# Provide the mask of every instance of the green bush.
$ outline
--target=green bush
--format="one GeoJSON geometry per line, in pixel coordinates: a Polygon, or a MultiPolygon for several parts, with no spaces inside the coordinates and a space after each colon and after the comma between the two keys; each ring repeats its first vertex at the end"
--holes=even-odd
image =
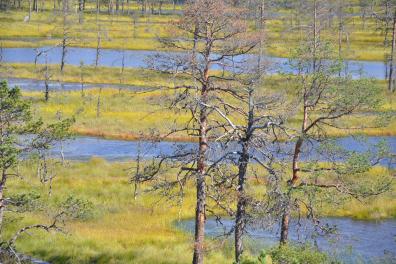
{"type": "Polygon", "coordinates": [[[28,192],[20,193],[11,195],[8,200],[9,206],[9,207],[13,209],[13,211],[20,212],[29,212],[34,211],[40,209],[40,207],[42,207],[41,203],[39,199],[41,198],[40,194],[35,191],[30,191],[28,192]]]}
{"type": "Polygon", "coordinates": [[[70,194],[65,201],[61,204],[61,208],[63,209],[67,216],[68,216],[74,219],[88,219],[92,217],[93,217],[93,211],[94,205],[88,200],[80,198],[74,197],[70,194]]]}
{"type": "Polygon", "coordinates": [[[295,245],[287,245],[289,246],[276,247],[262,252],[257,260],[246,260],[241,263],[245,264],[316,264],[337,263],[326,254],[308,245],[297,246],[295,245]]]}

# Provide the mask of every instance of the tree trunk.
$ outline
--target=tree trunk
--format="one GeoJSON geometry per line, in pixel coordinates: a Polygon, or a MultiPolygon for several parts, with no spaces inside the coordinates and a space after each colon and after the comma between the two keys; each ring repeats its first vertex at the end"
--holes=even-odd
{"type": "MultiPolygon", "coordinates": [[[[309,130],[308,125],[309,118],[308,111],[308,97],[306,93],[304,93],[303,98],[303,117],[301,129],[301,134],[298,139],[295,145],[293,156],[292,165],[292,178],[288,182],[288,188],[292,189],[299,178],[299,160],[303,143],[304,143],[305,135],[309,130]]],[[[280,243],[281,245],[287,243],[288,237],[289,225],[291,210],[291,201],[292,197],[289,191],[287,194],[285,205],[281,223],[281,232],[280,243]]],[[[313,4],[314,5],[313,22],[313,49],[312,53],[313,67],[313,72],[317,71],[317,64],[316,52],[318,45],[318,40],[320,36],[320,32],[318,31],[317,20],[317,1],[315,0],[313,4]]],[[[315,86],[315,82],[312,84],[315,86]]]]}
{"type": "Polygon", "coordinates": [[[84,6],[84,2],[83,0],[79,0],[79,7],[78,5],[79,11],[79,23],[82,24],[83,22],[83,14],[84,6]]]}
{"type": "Polygon", "coordinates": [[[45,75],[44,73],[45,81],[45,101],[48,102],[49,98],[49,84],[50,76],[48,64],[48,56],[46,52],[45,54],[45,75]]]}
{"type": "Polygon", "coordinates": [[[146,10],[146,4],[145,0],[141,0],[141,13],[143,14],[146,10]]]}
{"type": "Polygon", "coordinates": [[[97,43],[96,52],[95,63],[95,67],[97,67],[99,63],[100,54],[101,44],[101,30],[100,27],[97,33],[97,43]]]}
{"type": "MultiPolygon", "coordinates": [[[[208,114],[206,105],[208,100],[208,79],[210,66],[208,60],[206,62],[206,66],[204,70],[204,83],[201,89],[201,101],[202,103],[200,107],[199,142],[199,153],[197,164],[196,203],[195,230],[195,236],[193,260],[193,264],[203,264],[204,260],[204,243],[205,233],[206,203],[206,184],[205,180],[206,174],[206,155],[208,147],[208,138],[207,134],[208,126],[208,114]]],[[[197,33],[198,28],[196,26],[194,35],[193,58],[193,66],[195,69],[195,50],[197,42],[197,33]]],[[[207,60],[210,58],[206,56],[207,60]]]]}
{"type": "MultiPolygon", "coordinates": [[[[339,59],[342,59],[342,42],[343,26],[343,21],[342,23],[341,18],[338,19],[340,19],[339,23],[338,32],[338,53],[339,59]]],[[[339,77],[341,76],[342,70],[341,68],[339,71],[339,77]]]]}
{"type": "Polygon", "coordinates": [[[112,14],[113,12],[113,0],[109,0],[108,9],[108,14],[112,14]]]}
{"type": "Polygon", "coordinates": [[[47,80],[45,80],[45,101],[48,102],[49,98],[49,85],[47,80]]]}
{"type": "MultiPolygon", "coordinates": [[[[205,179],[206,169],[206,154],[208,145],[207,130],[207,116],[206,107],[202,106],[200,117],[200,128],[199,151],[198,166],[197,181],[196,192],[197,190],[196,199],[197,199],[196,204],[195,229],[195,239],[193,261],[194,264],[202,264],[204,256],[204,243],[205,221],[206,191],[205,179]]],[[[205,87],[202,93],[202,97],[207,99],[207,92],[205,87]]]]}
{"type": "Polygon", "coordinates": [[[340,19],[339,23],[338,32],[338,48],[339,58],[342,58],[342,43],[343,27],[343,21],[342,23],[341,18],[338,19],[340,19]]]}
{"type": "MultiPolygon", "coordinates": [[[[299,168],[298,163],[302,145],[304,141],[303,137],[301,136],[300,136],[296,143],[294,151],[293,159],[292,164],[292,176],[291,180],[288,181],[288,186],[289,188],[293,188],[294,184],[297,182],[299,175],[298,176],[299,168]]],[[[286,244],[288,239],[289,224],[290,218],[290,206],[291,198],[289,193],[287,197],[286,203],[283,214],[281,224],[281,231],[280,244],[286,244]]],[[[304,107],[304,116],[302,129],[302,133],[306,133],[305,132],[307,125],[308,116],[307,109],[308,108],[304,107]]]]}
{"type": "Polygon", "coordinates": [[[280,244],[283,245],[287,243],[288,237],[289,226],[290,212],[290,207],[289,202],[291,201],[287,201],[287,204],[284,213],[282,217],[281,227],[281,231],[280,244]]]}
{"type": "Polygon", "coordinates": [[[67,22],[68,8],[68,0],[64,0],[62,1],[63,9],[63,33],[62,46],[61,65],[61,71],[63,74],[63,71],[65,63],[65,59],[67,51],[68,33],[67,25],[68,21],[67,22]]]}
{"type": "Polygon", "coordinates": [[[100,116],[101,99],[101,97],[102,87],[101,89],[100,87],[99,92],[97,102],[96,117],[99,118],[100,116]]]}
{"type": "MultiPolygon", "coordinates": [[[[241,262],[241,258],[244,250],[242,238],[245,231],[246,223],[246,206],[247,202],[245,190],[245,186],[247,170],[249,162],[250,139],[251,139],[253,131],[254,119],[254,105],[253,90],[249,90],[249,102],[248,123],[246,127],[245,136],[241,141],[242,149],[240,157],[238,163],[238,185],[237,190],[238,194],[237,209],[235,223],[235,262],[238,264],[241,262]]],[[[263,16],[261,12],[261,19],[263,16]]],[[[262,0],[263,5],[264,0],[262,0]]]]}
{"type": "Polygon", "coordinates": [[[84,84],[85,83],[81,82],[81,96],[84,97],[85,96],[84,89],[84,84]]]}
{"type": "Polygon", "coordinates": [[[28,16],[30,22],[32,10],[32,0],[29,0],[29,15],[28,16]]]}
{"type": "MultiPolygon", "coordinates": [[[[60,143],[60,150],[62,165],[65,165],[65,161],[64,150],[64,144],[62,140],[60,143]]],[[[52,177],[51,178],[52,180],[52,177]]]]}
{"type": "Polygon", "coordinates": [[[245,188],[245,184],[247,168],[249,160],[249,142],[244,142],[242,149],[242,153],[241,157],[239,161],[238,182],[238,197],[236,217],[235,230],[235,262],[238,264],[241,262],[241,257],[244,251],[242,239],[245,230],[246,220],[246,205],[245,188]]]}
{"type": "Polygon", "coordinates": [[[137,16],[133,15],[133,38],[137,38],[137,31],[136,29],[137,23],[136,19],[137,21],[137,16]]]}
{"type": "Polygon", "coordinates": [[[393,24],[392,43],[391,48],[390,65],[388,83],[388,90],[392,92],[396,91],[395,90],[394,83],[395,76],[394,78],[394,63],[396,40],[396,8],[394,13],[393,20],[393,24]]]}
{"type": "Polygon", "coordinates": [[[258,23],[260,28],[260,40],[259,47],[258,66],[258,74],[261,75],[263,69],[263,65],[264,45],[264,41],[263,36],[264,38],[265,22],[265,0],[261,0],[260,11],[260,15],[258,23]]]}
{"type": "Polygon", "coordinates": [[[79,24],[82,24],[84,20],[83,17],[83,11],[79,11],[79,24]]]}
{"type": "Polygon", "coordinates": [[[67,53],[66,47],[67,37],[64,32],[64,36],[62,42],[62,49],[61,64],[61,72],[63,72],[64,67],[65,63],[66,51],[67,53]]]}
{"type": "Polygon", "coordinates": [[[33,9],[37,14],[38,10],[38,0],[33,0],[33,9]]]}
{"type": "Polygon", "coordinates": [[[0,241],[2,238],[2,230],[3,226],[2,224],[3,222],[4,208],[5,205],[4,204],[3,191],[4,187],[2,183],[0,186],[0,241]]]}
{"type": "MultiPolygon", "coordinates": [[[[123,49],[122,54],[122,61],[121,61],[122,63],[120,73],[120,80],[119,78],[120,84],[123,84],[124,82],[124,78],[125,62],[125,52],[123,49]]],[[[120,85],[119,92],[120,93],[121,91],[121,87],[120,85]]]]}
{"type": "Polygon", "coordinates": [[[4,200],[4,189],[6,182],[7,177],[5,169],[3,167],[2,173],[2,177],[0,183],[0,240],[1,242],[2,238],[3,221],[5,205],[4,200]]]}

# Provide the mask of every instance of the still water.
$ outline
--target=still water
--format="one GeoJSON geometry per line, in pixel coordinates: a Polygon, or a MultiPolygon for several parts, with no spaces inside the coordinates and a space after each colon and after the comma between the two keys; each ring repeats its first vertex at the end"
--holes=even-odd
{"type": "MultiPolygon", "coordinates": [[[[64,144],[64,154],[66,159],[75,160],[88,160],[92,157],[100,157],[110,161],[118,161],[134,159],[139,155],[143,158],[148,159],[160,156],[169,155],[173,154],[177,151],[191,152],[194,153],[197,149],[197,144],[186,142],[165,142],[153,143],[145,141],[133,141],[115,140],[92,137],[76,137],[75,139],[67,140],[64,144]]],[[[396,137],[368,137],[363,139],[352,137],[337,138],[335,143],[350,151],[362,152],[369,150],[375,152],[376,148],[375,144],[384,141],[392,153],[396,153],[396,137]]],[[[301,157],[306,160],[325,160],[311,145],[307,146],[302,149],[311,154],[301,157]]],[[[210,145],[209,156],[213,161],[221,155],[225,153],[220,144],[212,143],[210,145]]],[[[291,152],[293,145],[289,144],[283,144],[278,154],[278,158],[287,158],[291,152]]],[[[381,164],[387,166],[396,167],[394,162],[384,160],[381,164]]],[[[52,151],[55,156],[59,155],[60,148],[58,144],[52,151]]],[[[237,146],[231,146],[225,151],[233,151],[237,150],[237,146]]]]}
{"type": "MultiPolygon", "coordinates": [[[[147,66],[147,58],[156,54],[169,55],[183,53],[149,51],[139,50],[127,50],[103,49],[100,53],[99,65],[110,67],[121,67],[124,56],[125,67],[132,68],[142,68],[147,66]]],[[[51,64],[60,64],[61,60],[61,47],[43,47],[38,49],[30,48],[3,48],[2,55],[4,62],[17,63],[34,63],[39,50],[47,50],[47,62],[51,64]]],[[[382,61],[358,61],[350,60],[345,62],[349,73],[355,78],[368,77],[379,79],[384,79],[386,67],[382,61]]],[[[86,65],[94,65],[96,56],[96,49],[90,48],[85,48],[71,47],[67,49],[66,64],[78,65],[82,62],[86,65]]],[[[287,63],[288,58],[270,57],[265,57],[271,66],[268,71],[270,74],[280,72],[293,73],[287,63]]],[[[234,57],[235,61],[247,61],[254,60],[254,55],[242,55],[234,57]]],[[[45,64],[46,58],[42,55],[37,58],[37,64],[45,64]]],[[[214,66],[215,69],[219,69],[219,66],[214,66]]]]}
{"type": "MultiPolygon", "coordinates": [[[[360,221],[347,218],[324,218],[320,222],[336,228],[336,234],[328,236],[313,236],[315,232],[310,224],[306,221],[302,221],[301,225],[297,225],[296,221],[291,221],[290,238],[292,241],[311,242],[315,241],[318,248],[336,257],[346,263],[370,263],[375,260],[380,261],[376,263],[383,263],[378,258],[393,259],[389,261],[396,261],[396,220],[370,221],[360,221]]],[[[279,227],[268,228],[249,226],[247,238],[248,238],[247,245],[255,254],[259,254],[262,250],[277,245],[279,238],[279,227]]],[[[220,237],[232,228],[234,224],[230,219],[222,219],[221,224],[212,219],[208,219],[205,227],[207,235],[211,237],[220,237]]],[[[194,231],[194,220],[186,220],[175,224],[177,227],[185,231],[190,232],[194,231]]],[[[395,262],[386,262],[390,264],[395,262]]]]}

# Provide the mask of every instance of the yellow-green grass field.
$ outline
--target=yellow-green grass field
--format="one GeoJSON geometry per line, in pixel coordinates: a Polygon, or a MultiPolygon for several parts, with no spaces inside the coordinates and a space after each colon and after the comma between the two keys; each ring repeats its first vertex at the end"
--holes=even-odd
{"type": "MultiPolygon", "coordinates": [[[[154,50],[163,49],[157,39],[158,37],[173,38],[169,30],[174,22],[178,20],[180,16],[176,15],[116,15],[88,13],[84,14],[84,23],[79,23],[79,15],[73,12],[69,17],[69,22],[66,26],[70,40],[70,46],[96,48],[98,31],[100,31],[102,48],[146,50],[154,50]]],[[[24,22],[24,18],[27,14],[26,11],[10,11],[0,13],[0,44],[4,47],[35,47],[59,45],[63,34],[63,20],[60,14],[49,11],[45,11],[33,14],[30,22],[24,22]]],[[[342,56],[347,59],[368,60],[384,60],[384,55],[387,51],[383,44],[383,34],[377,30],[377,25],[373,19],[367,19],[365,25],[358,16],[349,19],[343,38],[342,56]]],[[[301,39],[305,34],[296,29],[290,30],[290,28],[300,28],[296,25],[290,26],[289,21],[285,19],[271,19],[266,21],[266,35],[267,53],[274,56],[286,57],[290,56],[290,49],[296,47],[301,39]]],[[[322,31],[322,39],[332,40],[338,44],[336,28],[329,28],[322,31]]]]}
{"type": "MultiPolygon", "coordinates": [[[[145,135],[149,134],[150,129],[157,128],[161,134],[165,134],[170,131],[175,120],[177,125],[181,126],[189,120],[189,113],[182,113],[176,114],[170,110],[163,108],[159,105],[148,103],[151,101],[157,102],[160,100],[161,92],[150,92],[139,94],[123,91],[121,93],[116,89],[103,89],[101,93],[101,98],[100,117],[96,115],[99,89],[90,89],[85,92],[84,98],[79,91],[67,92],[58,92],[52,93],[49,102],[43,101],[43,92],[23,92],[24,96],[31,99],[37,115],[48,121],[55,121],[57,117],[56,113],[61,112],[65,117],[76,116],[76,122],[73,128],[77,134],[99,136],[124,139],[136,139],[136,136],[142,133],[145,135]]],[[[395,136],[396,121],[393,119],[390,124],[384,127],[364,129],[362,130],[340,130],[333,128],[328,128],[327,133],[331,136],[346,136],[352,134],[359,134],[375,136],[395,136]]],[[[360,127],[363,117],[367,122],[367,118],[363,115],[357,115],[348,118],[349,126],[360,127]]],[[[194,140],[186,135],[179,135],[172,139],[176,139],[194,140]]],[[[298,124],[300,115],[289,122],[298,124]]]]}
{"type": "MultiPolygon", "coordinates": [[[[76,123],[73,128],[77,134],[97,136],[126,139],[135,139],[140,134],[148,135],[151,128],[158,128],[159,132],[163,134],[167,133],[171,130],[171,126],[176,118],[176,116],[171,110],[164,109],[159,106],[149,104],[147,100],[159,100],[160,92],[149,92],[138,95],[128,92],[120,92],[116,89],[103,89],[101,93],[101,99],[100,116],[97,118],[97,102],[99,90],[95,89],[91,90],[87,90],[83,98],[80,92],[60,93],[53,93],[52,98],[49,103],[42,102],[42,93],[35,92],[31,93],[24,93],[24,96],[31,98],[34,102],[34,108],[38,116],[42,117],[45,121],[54,121],[56,112],[60,111],[65,117],[76,116],[76,123]]],[[[179,125],[188,121],[188,115],[178,115],[177,120],[179,125]]],[[[175,140],[179,139],[192,140],[185,135],[180,135],[175,138],[169,138],[175,140]]]]}
{"type": "MultiPolygon", "coordinates": [[[[178,126],[190,119],[187,113],[181,113],[177,115],[160,104],[163,91],[159,90],[155,91],[137,92],[113,88],[89,89],[84,91],[84,97],[80,91],[50,92],[50,102],[43,101],[45,91],[38,91],[32,92],[24,91],[23,95],[32,101],[36,114],[46,121],[56,121],[58,111],[62,113],[64,117],[76,116],[76,122],[73,128],[77,134],[126,139],[136,139],[138,134],[142,133],[147,135],[151,128],[157,128],[161,134],[168,133],[176,120],[178,126]],[[100,93],[100,114],[97,118],[97,104],[100,93]]],[[[118,68],[84,66],[83,70],[84,82],[93,84],[98,83],[119,84],[121,79],[123,84],[152,88],[170,85],[172,81],[168,75],[148,70],[136,69],[125,69],[122,79],[118,68]]],[[[382,127],[376,127],[364,129],[357,129],[343,130],[332,128],[326,129],[330,136],[344,136],[352,134],[362,134],[374,136],[391,136],[396,135],[396,121],[393,117],[388,124],[382,127]]],[[[13,77],[39,79],[44,78],[40,72],[42,65],[35,66],[30,64],[2,64],[2,77],[13,77]]],[[[272,92],[283,91],[291,98],[296,94],[286,77],[278,76],[270,76],[264,83],[265,89],[272,92]]],[[[53,74],[52,79],[80,83],[81,70],[79,67],[67,65],[63,74],[60,74],[57,66],[52,65],[50,70],[53,74]]],[[[395,94],[387,92],[384,81],[378,81],[373,85],[380,85],[383,89],[383,106],[377,110],[384,113],[396,111],[395,94]]],[[[359,127],[362,123],[362,119],[369,120],[369,116],[362,113],[346,118],[349,127],[359,127]]],[[[289,123],[298,125],[302,115],[298,115],[288,121],[289,123]]],[[[186,135],[175,135],[174,140],[194,140],[186,135]]]]}
{"type": "MultiPolygon", "coordinates": [[[[93,204],[93,211],[88,218],[68,221],[64,229],[65,233],[48,233],[40,231],[34,231],[24,235],[16,243],[17,251],[54,263],[190,263],[192,251],[192,234],[185,233],[177,229],[174,224],[181,219],[191,219],[194,214],[194,188],[192,183],[187,186],[183,206],[175,206],[153,193],[140,193],[135,201],[133,194],[133,185],[129,184],[128,168],[134,167],[133,162],[118,162],[110,163],[98,158],[94,158],[87,162],[67,162],[64,168],[60,163],[55,165],[56,177],[53,181],[52,196],[48,195],[49,185],[40,183],[34,168],[36,163],[28,161],[18,169],[23,178],[11,178],[6,189],[7,195],[33,191],[40,194],[42,203],[46,204],[50,209],[39,211],[35,213],[25,213],[23,219],[14,213],[6,213],[6,219],[15,220],[6,222],[4,238],[8,237],[20,227],[31,224],[44,223],[51,223],[50,219],[57,211],[56,206],[72,194],[77,198],[89,201],[93,204]]],[[[321,216],[345,216],[363,219],[374,219],[392,217],[396,217],[396,202],[393,198],[395,189],[393,183],[393,189],[390,193],[380,195],[364,202],[346,201],[341,205],[322,205],[321,216]]],[[[207,263],[231,263],[233,258],[231,245],[227,242],[223,246],[208,239],[207,244],[207,263]]],[[[252,192],[262,193],[265,187],[262,183],[252,179],[250,183],[252,192]]],[[[376,168],[369,173],[374,177],[385,172],[382,168],[376,168]]],[[[145,184],[139,187],[141,191],[150,185],[145,184]]]]}
{"type": "MultiPolygon", "coordinates": [[[[49,72],[51,75],[50,81],[55,81],[72,82],[79,83],[82,81],[86,84],[93,84],[97,83],[106,84],[119,84],[152,88],[163,86],[169,84],[169,79],[168,75],[162,74],[154,71],[135,68],[125,68],[123,73],[121,73],[121,68],[103,67],[96,67],[88,65],[81,67],[69,65],[65,65],[64,72],[60,73],[60,66],[56,65],[49,65],[49,72]]],[[[19,63],[13,64],[3,63],[0,67],[0,77],[7,77],[33,79],[44,80],[44,72],[43,74],[44,65],[25,64],[19,63]]]]}
{"type": "MultiPolygon", "coordinates": [[[[131,14],[133,11],[140,11],[137,13],[141,13],[141,4],[137,1],[131,0],[127,2],[125,1],[123,6],[124,8],[124,13],[127,14],[129,9],[131,14]]],[[[161,10],[166,11],[177,11],[182,10],[183,5],[178,4],[176,0],[175,5],[174,5],[168,1],[164,1],[161,6],[161,10]]],[[[54,7],[54,2],[50,0],[43,0],[38,3],[39,8],[39,12],[46,11],[53,11],[54,7]]],[[[85,12],[96,12],[96,1],[85,1],[85,12]]],[[[159,2],[155,1],[146,4],[147,9],[145,13],[150,14],[151,12],[150,7],[152,6],[156,12],[159,10],[159,2]]],[[[22,9],[28,11],[29,9],[29,3],[21,1],[19,10],[22,9]]],[[[101,3],[100,8],[101,13],[107,13],[108,9],[108,5],[101,3]]],[[[77,8],[79,3],[76,1],[70,1],[69,3],[72,8],[70,9],[74,10],[77,8]]],[[[60,5],[56,1],[55,5],[55,9],[59,10],[60,5]]],[[[122,3],[120,3],[119,13],[122,13],[122,3]]],[[[117,14],[115,9],[114,5],[114,13],[117,14]]],[[[13,5],[11,9],[16,9],[13,5]]]]}
{"type": "MultiPolygon", "coordinates": [[[[191,238],[174,228],[172,223],[178,218],[179,208],[173,207],[164,203],[158,204],[159,196],[147,195],[134,200],[133,195],[133,186],[128,183],[127,169],[133,165],[125,163],[115,163],[111,164],[99,159],[94,159],[87,163],[70,163],[66,168],[58,167],[57,172],[57,178],[54,182],[52,197],[48,197],[48,186],[41,185],[30,169],[24,171],[25,177],[23,181],[17,180],[10,182],[8,190],[14,190],[18,193],[34,190],[42,195],[48,200],[54,203],[64,200],[70,195],[89,200],[95,206],[94,215],[91,219],[77,220],[67,223],[66,230],[68,234],[47,234],[43,232],[34,232],[34,235],[25,235],[17,244],[17,249],[21,252],[41,258],[53,263],[186,263],[190,261],[191,243],[191,238]]],[[[28,214],[24,220],[5,229],[7,235],[11,234],[20,226],[41,222],[50,222],[45,212],[37,214],[28,214]]],[[[182,217],[192,217],[193,210],[191,198],[183,206],[182,217]]],[[[226,263],[225,258],[220,254],[214,254],[208,258],[221,263],[226,263]]]]}
{"type": "MultiPolygon", "coordinates": [[[[155,193],[142,193],[134,200],[133,187],[129,182],[128,170],[134,166],[134,162],[110,162],[94,157],[88,162],[67,161],[64,167],[60,162],[54,165],[55,176],[51,196],[48,195],[50,185],[40,183],[34,161],[25,161],[18,169],[23,178],[11,178],[7,184],[6,195],[27,192],[33,190],[41,195],[41,200],[50,208],[32,213],[24,213],[21,219],[17,213],[7,212],[3,238],[8,238],[22,226],[39,223],[50,223],[50,217],[57,212],[56,205],[71,195],[92,202],[94,206],[89,218],[66,221],[65,233],[51,233],[36,231],[23,235],[16,245],[18,251],[54,263],[191,263],[194,236],[175,227],[176,221],[194,218],[195,189],[192,182],[188,183],[182,207],[175,206],[155,193]]],[[[49,122],[57,121],[60,113],[64,117],[75,116],[76,122],[71,129],[77,134],[121,139],[136,140],[142,134],[148,136],[152,128],[157,128],[162,135],[169,132],[175,121],[177,126],[190,120],[187,113],[176,113],[161,106],[163,91],[146,89],[170,85],[173,80],[167,75],[148,70],[136,69],[125,69],[122,75],[119,68],[85,66],[81,68],[66,64],[64,73],[59,73],[59,66],[51,65],[52,80],[80,83],[82,74],[84,83],[95,84],[124,84],[145,88],[146,92],[135,92],[122,89],[108,88],[100,89],[96,88],[79,91],[51,91],[49,102],[44,102],[44,91],[23,91],[24,98],[31,102],[34,116],[49,122]],[[96,116],[99,96],[100,100],[100,115],[96,116]]],[[[156,37],[170,37],[168,31],[169,23],[179,19],[179,15],[161,15],[139,14],[139,4],[132,2],[126,9],[135,10],[135,15],[117,15],[85,13],[82,24],[78,23],[78,14],[73,12],[69,17],[68,30],[71,37],[70,46],[83,47],[96,47],[98,25],[100,25],[102,48],[149,50],[162,49],[156,37]]],[[[0,47],[34,47],[59,45],[62,35],[62,16],[51,11],[53,1],[40,1],[42,11],[32,14],[31,22],[22,22],[28,10],[0,12],[0,47]]],[[[319,207],[319,215],[325,217],[350,217],[364,220],[373,219],[396,218],[395,181],[389,192],[361,201],[351,199],[331,201],[336,195],[332,192],[319,207]]],[[[348,22],[349,45],[344,38],[343,56],[348,59],[367,60],[383,60],[386,51],[382,43],[384,37],[375,30],[375,22],[368,18],[364,30],[360,17],[348,22]]],[[[289,20],[272,19],[267,21],[267,51],[270,55],[288,57],[292,48],[298,45],[301,34],[297,31],[288,31],[289,20]]],[[[0,68],[0,77],[44,79],[43,65],[1,63],[0,68]]],[[[223,244],[207,239],[206,263],[232,263],[234,257],[231,243],[223,244]]],[[[376,136],[396,136],[396,121],[394,117],[385,127],[355,130],[341,130],[329,127],[326,132],[331,136],[344,136],[352,134],[362,134],[376,136]]],[[[290,98],[296,93],[285,76],[271,76],[265,83],[265,88],[272,92],[282,91],[290,98]]],[[[382,113],[396,112],[395,94],[386,92],[386,81],[376,81],[376,85],[383,87],[383,104],[378,111],[382,113]]],[[[248,192],[258,196],[265,194],[265,180],[248,179],[248,192]]],[[[370,122],[364,112],[345,119],[351,127],[370,122]]],[[[367,174],[368,178],[394,173],[380,167],[375,167],[367,174]]],[[[179,134],[168,139],[173,140],[194,141],[195,139],[183,134],[179,134]]],[[[297,113],[287,124],[297,126],[301,121],[301,114],[297,113]]],[[[331,30],[324,30],[323,39],[330,39],[337,35],[331,30]]],[[[95,2],[87,2],[87,9],[95,9],[95,2]]],[[[172,10],[174,5],[164,4],[163,10],[172,10]]],[[[258,253],[247,250],[247,257],[252,257],[258,253]]],[[[142,190],[151,185],[147,183],[140,186],[142,190]]],[[[235,207],[235,200],[229,203],[235,207]]],[[[177,11],[183,6],[176,6],[177,11]]]]}

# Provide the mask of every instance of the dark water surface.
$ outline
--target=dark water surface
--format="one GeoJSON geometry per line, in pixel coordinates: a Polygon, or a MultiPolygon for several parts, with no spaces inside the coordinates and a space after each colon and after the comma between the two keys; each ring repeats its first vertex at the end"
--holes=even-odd
{"type": "MultiPolygon", "coordinates": [[[[102,49],[100,53],[100,57],[99,62],[100,66],[115,67],[122,67],[122,57],[125,56],[125,67],[132,68],[147,67],[146,61],[148,56],[152,56],[159,53],[155,51],[102,49]]],[[[4,62],[17,63],[34,63],[38,50],[47,50],[47,61],[51,64],[60,64],[61,60],[61,47],[43,47],[38,49],[30,48],[3,48],[2,54],[4,62]]],[[[358,61],[350,60],[346,62],[349,73],[355,78],[366,77],[370,77],[378,79],[385,79],[385,66],[383,62],[379,61],[358,61]]],[[[82,62],[86,65],[94,65],[96,56],[96,49],[90,48],[85,48],[71,47],[67,49],[66,64],[78,65],[82,62]]],[[[287,64],[288,58],[271,57],[267,57],[267,61],[273,64],[268,73],[287,72],[292,72],[287,64]]],[[[245,61],[253,60],[255,55],[243,55],[234,57],[236,61],[247,60],[245,61]]],[[[38,59],[36,63],[44,64],[46,60],[42,54],[38,59]]],[[[160,54],[178,54],[173,52],[160,52],[160,54]]],[[[220,68],[215,66],[213,68],[220,68]]]]}
{"type": "MultiPolygon", "coordinates": [[[[301,226],[297,225],[296,221],[292,221],[289,235],[291,240],[296,242],[315,241],[319,249],[334,255],[346,263],[369,263],[380,258],[393,258],[396,262],[396,220],[370,221],[360,221],[347,218],[326,218],[321,220],[322,224],[326,223],[336,227],[337,234],[326,236],[315,236],[315,240],[311,239],[314,233],[313,229],[309,223],[303,221],[301,226]]],[[[279,231],[277,227],[269,229],[248,226],[248,239],[247,244],[251,250],[257,254],[262,250],[277,245],[279,237],[279,231]]],[[[212,237],[220,237],[233,227],[234,222],[224,218],[221,225],[213,219],[208,219],[206,223],[206,234],[212,237]]],[[[177,228],[190,232],[194,231],[194,220],[186,220],[176,224],[177,228]]]]}

